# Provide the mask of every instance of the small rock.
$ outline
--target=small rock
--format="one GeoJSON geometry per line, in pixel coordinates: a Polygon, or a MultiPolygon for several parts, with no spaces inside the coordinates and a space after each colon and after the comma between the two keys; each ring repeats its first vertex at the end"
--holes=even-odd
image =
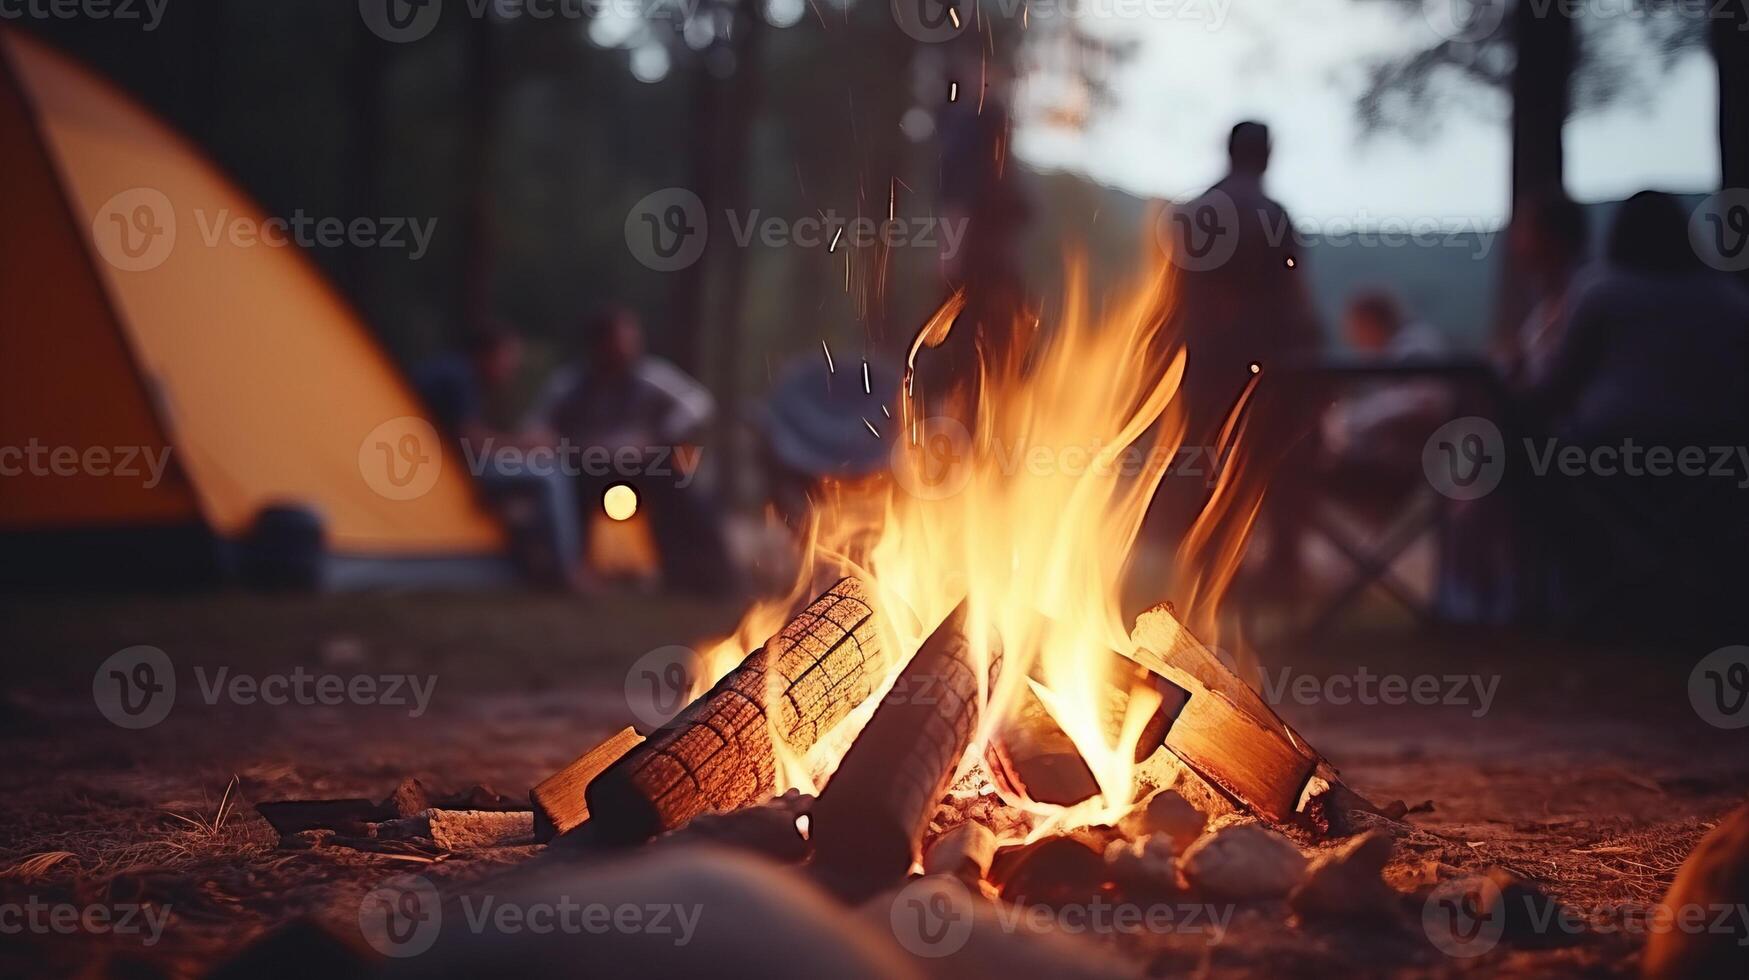
{"type": "Polygon", "coordinates": [[[926,850],[923,861],[925,874],[948,874],[969,883],[981,880],[988,874],[997,846],[996,838],[989,829],[976,822],[965,822],[937,838],[926,850]]]}
{"type": "MultiPolygon", "coordinates": [[[[1749,893],[1749,806],[1735,811],[1702,840],[1680,868],[1656,913],[1680,924],[1691,909],[1714,909],[1736,907],[1749,893]]],[[[1642,961],[1644,976],[1650,980],[1673,980],[1691,977],[1749,977],[1749,938],[1736,930],[1696,930],[1671,929],[1651,932],[1642,961]]]]}
{"type": "Polygon", "coordinates": [[[1155,895],[1176,891],[1178,874],[1175,843],[1168,833],[1155,833],[1134,841],[1114,841],[1107,846],[1104,854],[1112,879],[1132,895],[1155,895]]]}
{"type": "Polygon", "coordinates": [[[1375,919],[1389,915],[1395,908],[1396,892],[1383,882],[1381,875],[1392,854],[1392,839],[1382,832],[1375,831],[1353,838],[1317,857],[1310,866],[1305,881],[1290,894],[1290,906],[1303,919],[1367,917],[1375,919]]]}
{"type": "Polygon", "coordinates": [[[1124,818],[1121,828],[1127,836],[1137,839],[1160,833],[1170,835],[1178,852],[1184,850],[1202,833],[1207,824],[1207,817],[1203,812],[1184,798],[1177,790],[1168,789],[1155,793],[1145,804],[1124,818]]]}
{"type": "Polygon", "coordinates": [[[1005,849],[997,854],[989,879],[1000,888],[1003,897],[1018,904],[1055,906],[1086,902],[1099,892],[1107,879],[1107,870],[1102,854],[1085,842],[1069,835],[1042,839],[1021,847],[1005,849]]]}
{"type": "Polygon", "coordinates": [[[291,850],[308,850],[326,846],[335,836],[335,831],[325,828],[304,830],[282,836],[280,842],[280,848],[291,850]]]}
{"type": "Polygon", "coordinates": [[[417,778],[407,776],[381,805],[386,809],[392,811],[395,817],[402,818],[414,817],[431,808],[431,795],[417,778]]]}
{"type": "Polygon", "coordinates": [[[1257,823],[1230,823],[1199,839],[1186,850],[1179,863],[1182,874],[1191,886],[1213,897],[1236,901],[1261,900],[1285,897],[1306,877],[1307,861],[1296,846],[1284,836],[1257,823]]]}

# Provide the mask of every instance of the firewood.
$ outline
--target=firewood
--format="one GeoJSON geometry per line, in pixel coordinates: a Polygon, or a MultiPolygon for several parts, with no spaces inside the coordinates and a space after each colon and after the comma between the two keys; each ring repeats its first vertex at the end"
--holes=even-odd
{"type": "Polygon", "coordinates": [[[861,582],[847,577],[823,594],[735,670],[591,782],[585,794],[593,831],[603,843],[636,843],[680,826],[703,812],[731,810],[756,803],[776,794],[776,738],[782,738],[788,751],[800,757],[875,691],[887,668],[868,591],[861,582]]]}
{"type": "Polygon", "coordinates": [[[987,876],[997,847],[995,834],[981,823],[966,821],[940,836],[926,851],[923,862],[924,873],[952,875],[969,884],[973,884],[987,876]]]}
{"type": "Polygon", "coordinates": [[[269,801],[257,804],[256,810],[282,838],[308,830],[326,829],[342,833],[366,835],[367,825],[395,818],[394,810],[361,798],[269,801]]]}
{"type": "MultiPolygon", "coordinates": [[[[1070,806],[1092,798],[1100,791],[1096,778],[1071,737],[1064,731],[1029,684],[1022,688],[1010,715],[986,745],[985,760],[994,780],[1005,792],[1043,803],[1070,806]]],[[[1107,742],[1115,742],[1123,730],[1131,699],[1144,687],[1154,689],[1161,702],[1143,727],[1134,750],[1134,761],[1141,762],[1157,751],[1188,694],[1137,662],[1113,653],[1108,656],[1100,722],[1107,742]]]]}
{"type": "Polygon", "coordinates": [[[1056,722],[1040,698],[1028,687],[1022,687],[1009,717],[986,744],[984,757],[993,781],[1007,794],[1049,804],[1070,806],[1091,798],[1099,792],[1097,780],[1072,739],[1056,722]]]}
{"type": "Polygon", "coordinates": [[[1306,787],[1323,760],[1260,697],[1225,667],[1161,606],[1142,614],[1132,635],[1135,644],[1129,656],[1190,694],[1165,737],[1166,746],[1202,777],[1260,815],[1276,823],[1293,822],[1306,787]]]}
{"type": "Polygon", "coordinates": [[[894,683],[893,693],[881,703],[848,751],[814,807],[811,828],[815,868],[832,890],[857,901],[900,880],[920,857],[922,837],[937,803],[950,784],[978,725],[982,678],[993,683],[997,662],[982,666],[965,631],[966,611],[963,602],[925,641],[894,683]]]}
{"type": "Polygon", "coordinates": [[[534,837],[537,842],[546,843],[556,836],[566,833],[588,820],[589,813],[584,793],[591,780],[645,739],[632,728],[628,726],[574,760],[562,769],[543,780],[530,791],[530,800],[534,810],[534,837]]]}

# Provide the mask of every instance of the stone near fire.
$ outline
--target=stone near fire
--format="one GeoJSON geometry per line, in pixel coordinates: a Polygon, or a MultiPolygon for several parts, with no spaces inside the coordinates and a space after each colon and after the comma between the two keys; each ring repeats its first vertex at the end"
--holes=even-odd
{"type": "Polygon", "coordinates": [[[1255,822],[1231,823],[1199,839],[1187,849],[1180,861],[1181,874],[1191,886],[1211,897],[1235,901],[1262,900],[1285,897],[1305,879],[1308,862],[1296,846],[1285,837],[1255,822]]]}
{"type": "MultiPolygon", "coordinates": [[[[927,876],[874,896],[860,907],[862,918],[876,929],[888,931],[897,945],[910,954],[914,967],[933,980],[1008,980],[1037,977],[1055,980],[1120,980],[1142,976],[1144,964],[1121,957],[1106,943],[1090,937],[1095,927],[1076,911],[1065,912],[1040,904],[1015,905],[992,900],[950,876],[927,876]]],[[[794,971],[784,971],[783,976],[801,976],[794,971]]]]}
{"type": "Polygon", "coordinates": [[[444,904],[431,949],[390,963],[386,976],[436,978],[614,976],[688,977],[826,977],[850,980],[907,980],[922,974],[893,941],[891,933],[838,904],[796,872],[739,852],[703,846],[652,850],[630,858],[589,866],[544,864],[492,880],[444,904]]]}
{"type": "MultiPolygon", "coordinates": [[[[1655,911],[1660,918],[1680,924],[1684,913],[1692,917],[1698,913],[1684,910],[1735,908],[1749,895],[1749,806],[1735,811],[1701,841],[1679,871],[1666,896],[1655,911]]],[[[1749,976],[1749,937],[1733,930],[1671,928],[1651,932],[1643,958],[1643,972],[1647,980],[1684,980],[1688,978],[1749,976]]],[[[1709,920],[1717,913],[1708,911],[1709,920]]]]}
{"type": "Polygon", "coordinates": [[[926,850],[923,863],[925,873],[950,875],[968,883],[980,881],[988,874],[998,844],[993,832],[978,822],[968,821],[939,836],[926,850]]]}
{"type": "Polygon", "coordinates": [[[1023,904],[1053,906],[1088,902],[1099,891],[1108,878],[1102,852],[1083,840],[1072,836],[1058,836],[1044,839],[1019,847],[1005,849],[997,853],[990,877],[1006,900],[1023,904]]]}
{"type": "Polygon", "coordinates": [[[1303,919],[1337,918],[1346,919],[1361,918],[1378,919],[1390,916],[1396,909],[1397,893],[1382,880],[1382,873],[1392,854],[1393,844],[1389,835],[1374,831],[1344,842],[1314,858],[1303,883],[1290,894],[1290,906],[1303,919]]]}
{"type": "Polygon", "coordinates": [[[1207,816],[1175,789],[1165,789],[1151,796],[1145,805],[1136,809],[1124,818],[1121,828],[1126,835],[1135,838],[1158,834],[1168,834],[1180,852],[1186,849],[1203,831],[1207,824],[1207,816]]]}
{"type": "Polygon", "coordinates": [[[1111,878],[1131,897],[1155,897],[1178,891],[1177,845],[1169,834],[1156,833],[1133,841],[1117,840],[1107,846],[1104,855],[1111,878]]]}

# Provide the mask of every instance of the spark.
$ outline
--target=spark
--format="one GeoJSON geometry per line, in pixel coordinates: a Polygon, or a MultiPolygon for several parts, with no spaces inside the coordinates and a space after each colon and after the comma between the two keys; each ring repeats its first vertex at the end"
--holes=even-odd
{"type": "Polygon", "coordinates": [[[881,438],[879,430],[864,416],[862,420],[868,429],[877,439],[881,438]]]}
{"type": "Polygon", "coordinates": [[[862,375],[865,394],[872,394],[870,376],[870,372],[868,363],[865,359],[862,363],[862,375]]]}
{"type": "Polygon", "coordinates": [[[1297,264],[1295,259],[1291,256],[1286,259],[1286,266],[1291,269],[1291,268],[1295,268],[1297,264]]]}
{"type": "Polygon", "coordinates": [[[884,404],[881,408],[883,415],[888,419],[892,418],[890,411],[884,404]]]}
{"type": "Polygon", "coordinates": [[[837,228],[829,248],[829,253],[835,252],[836,246],[841,238],[844,226],[840,225],[837,228]]]}
{"type": "Polygon", "coordinates": [[[954,28],[957,30],[961,28],[961,21],[956,7],[950,7],[948,12],[954,28]]]}
{"type": "Polygon", "coordinates": [[[822,339],[821,344],[829,370],[829,374],[835,374],[835,365],[833,359],[826,341],[822,339]]]}
{"type": "Polygon", "coordinates": [[[949,99],[950,103],[957,102],[958,94],[958,82],[950,82],[949,99]]]}

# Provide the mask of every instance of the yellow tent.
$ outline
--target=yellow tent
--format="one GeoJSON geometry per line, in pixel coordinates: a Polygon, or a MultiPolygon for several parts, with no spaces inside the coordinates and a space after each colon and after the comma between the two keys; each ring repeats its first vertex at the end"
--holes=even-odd
{"type": "Polygon", "coordinates": [[[210,562],[199,553],[246,533],[263,507],[290,503],[319,513],[326,533],[330,585],[413,584],[502,574],[503,531],[477,503],[461,456],[435,435],[409,387],[349,307],[298,249],[210,233],[217,221],[259,228],[268,217],[181,136],[120,90],[15,29],[0,31],[0,156],[7,164],[0,200],[0,549],[0,581],[131,579],[196,572],[210,562]]]}

